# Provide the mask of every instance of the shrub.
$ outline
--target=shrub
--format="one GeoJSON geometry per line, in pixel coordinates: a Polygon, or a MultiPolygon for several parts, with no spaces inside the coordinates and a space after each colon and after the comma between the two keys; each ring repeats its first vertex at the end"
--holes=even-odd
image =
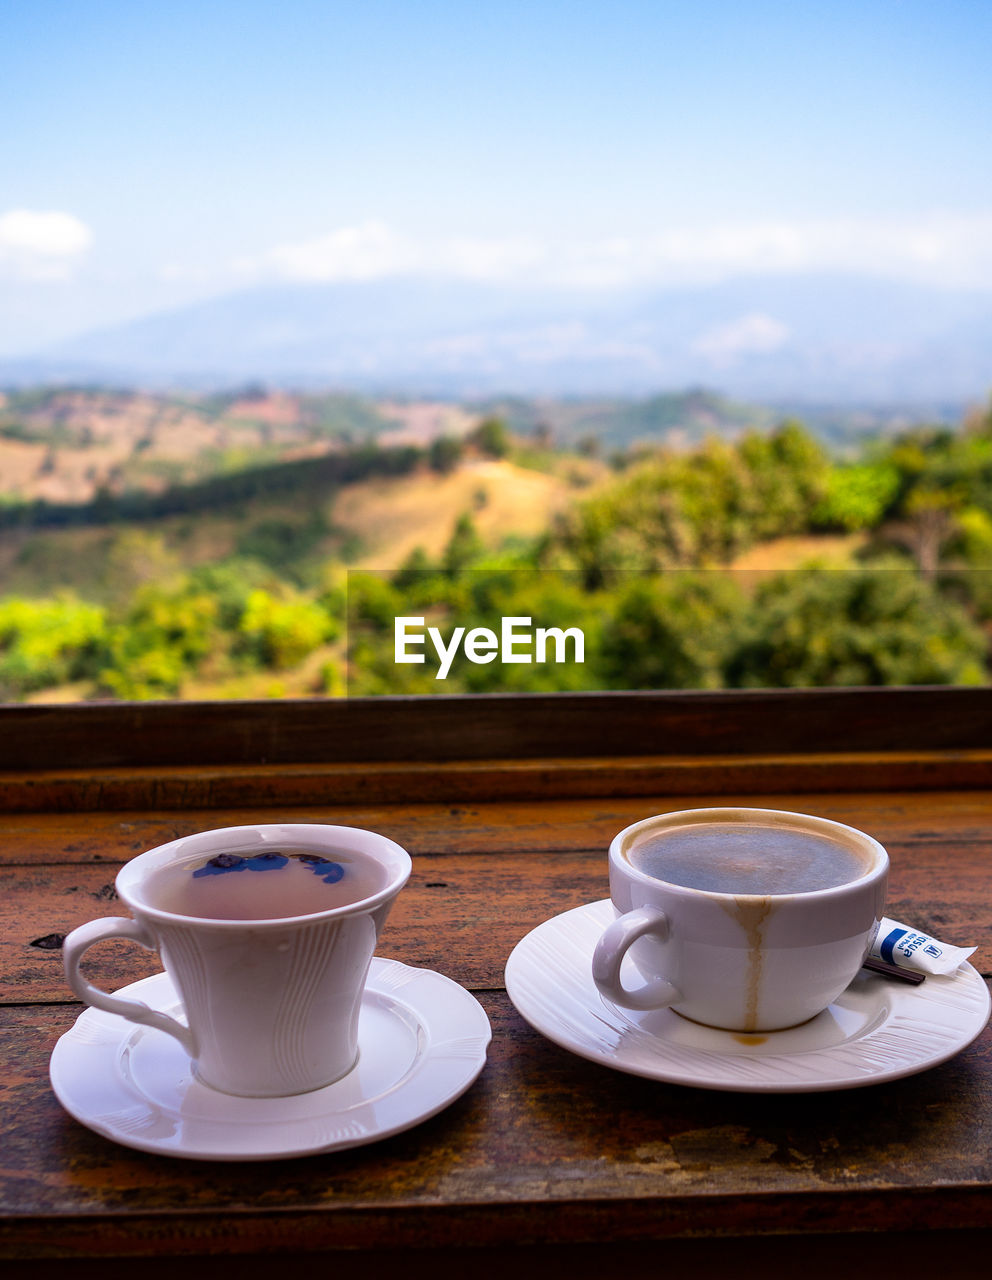
{"type": "Polygon", "coordinates": [[[876,568],[853,570],[809,569],[778,574],[757,590],[749,631],[727,664],[727,682],[732,686],[803,687],[849,685],[977,684],[984,682],[985,637],[959,606],[945,599],[911,570],[876,568]]]}

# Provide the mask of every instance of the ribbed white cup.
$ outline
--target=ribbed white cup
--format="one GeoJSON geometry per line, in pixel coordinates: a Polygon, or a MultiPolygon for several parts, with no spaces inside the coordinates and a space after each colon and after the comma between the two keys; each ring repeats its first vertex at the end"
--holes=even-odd
{"type": "Polygon", "coordinates": [[[245,1096],[286,1096],[321,1088],[346,1074],[356,1063],[361,999],[374,950],[392,903],[410,876],[412,864],[406,850],[382,835],[357,828],[312,824],[273,824],[219,829],[185,837],[140,854],[122,868],[116,879],[117,892],[133,916],[95,920],[70,933],[64,944],[64,960],[68,984],[85,1003],[169,1033],[184,1045],[198,1079],[220,1091],[245,1096]],[[162,867],[233,850],[250,856],[287,846],[327,857],[347,850],[372,859],[384,870],[385,886],[359,902],[308,915],[251,921],[197,918],[162,910],[148,896],[149,881],[162,867]],[[122,936],[158,952],[183,1001],[186,1024],[138,1001],[109,994],[90,984],[78,971],[82,954],[98,940],[122,936]]]}

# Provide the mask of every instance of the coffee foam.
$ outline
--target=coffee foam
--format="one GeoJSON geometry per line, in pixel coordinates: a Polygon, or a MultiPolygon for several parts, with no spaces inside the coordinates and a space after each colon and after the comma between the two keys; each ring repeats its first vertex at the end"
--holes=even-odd
{"type": "Polygon", "coordinates": [[[624,861],[636,871],[657,881],[703,892],[738,897],[774,897],[839,888],[864,878],[878,866],[878,845],[859,831],[828,820],[771,810],[710,809],[662,816],[627,833],[619,849],[624,861]]]}

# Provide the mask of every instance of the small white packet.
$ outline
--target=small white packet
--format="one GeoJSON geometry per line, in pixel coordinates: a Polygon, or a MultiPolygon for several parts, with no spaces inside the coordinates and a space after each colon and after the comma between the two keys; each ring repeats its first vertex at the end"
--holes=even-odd
{"type": "Polygon", "coordinates": [[[869,957],[897,967],[933,975],[945,975],[953,973],[977,948],[962,948],[944,943],[911,927],[884,917],[879,924],[869,950],[869,957]]]}

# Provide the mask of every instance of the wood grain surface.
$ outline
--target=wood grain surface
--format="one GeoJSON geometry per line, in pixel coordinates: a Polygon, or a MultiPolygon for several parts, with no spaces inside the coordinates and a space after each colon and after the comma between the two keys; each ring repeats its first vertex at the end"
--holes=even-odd
{"type": "MultiPolygon", "coordinates": [[[[606,847],[620,828],[650,813],[713,804],[751,804],[820,814],[865,829],[885,843],[892,860],[889,913],[957,942],[978,945],[975,964],[988,979],[992,960],[992,791],[981,785],[990,741],[970,743],[970,781],[940,788],[918,785],[921,761],[934,743],[913,751],[912,724],[888,754],[873,739],[865,749],[884,773],[886,785],[802,789],[785,753],[750,791],[734,769],[687,772],[644,771],[632,793],[632,755],[583,757],[580,787],[573,757],[490,760],[444,796],[445,766],[433,767],[434,785],[417,792],[415,763],[395,794],[320,791],[321,767],[302,766],[308,790],[294,792],[280,763],[252,765],[256,799],[197,782],[190,761],[146,770],[137,761],[120,791],[121,764],[70,774],[88,786],[91,804],[23,804],[30,790],[43,801],[62,764],[9,770],[21,800],[0,813],[0,1256],[13,1274],[43,1276],[72,1260],[78,1275],[108,1275],[182,1256],[210,1271],[226,1256],[244,1277],[275,1256],[334,1265],[342,1276],[402,1258],[408,1275],[445,1275],[444,1260],[493,1276],[512,1266],[554,1273],[554,1256],[576,1277],[594,1274],[608,1245],[629,1265],[643,1265],[661,1241],[697,1275],[718,1274],[743,1257],[786,1258],[790,1241],[811,1232],[824,1242],[821,1259],[847,1257],[839,1241],[899,1240],[921,1239],[908,1261],[962,1246],[986,1249],[992,1207],[992,1031],[951,1061],[907,1080],[859,1090],[802,1096],[723,1094],[641,1080],[580,1059],[545,1040],[519,1017],[503,989],[503,967],[513,945],[533,927],[560,911],[607,896],[606,847]],[[84,920],[121,913],[113,877],[127,859],[178,834],[257,821],[320,821],[378,829],[411,849],[415,870],[386,927],[379,953],[445,972],[479,995],[495,1033],[486,1069],[466,1095],[438,1116],[403,1134],[365,1148],[271,1164],[204,1164],[130,1151],[95,1135],[62,1112],[47,1080],[48,1060],[56,1040],[80,1013],[62,977],[60,938],[84,920]],[[522,794],[491,787],[499,772],[528,775],[522,794]],[[196,804],[175,804],[183,786],[196,804]]],[[[157,958],[124,943],[103,943],[86,958],[91,979],[112,989],[158,970],[157,958]]],[[[376,776],[404,777],[402,758],[376,776]]],[[[818,758],[803,748],[808,780],[818,758]]],[[[360,741],[374,736],[371,708],[360,741]]],[[[837,783],[836,762],[820,762],[837,783]]]]}

